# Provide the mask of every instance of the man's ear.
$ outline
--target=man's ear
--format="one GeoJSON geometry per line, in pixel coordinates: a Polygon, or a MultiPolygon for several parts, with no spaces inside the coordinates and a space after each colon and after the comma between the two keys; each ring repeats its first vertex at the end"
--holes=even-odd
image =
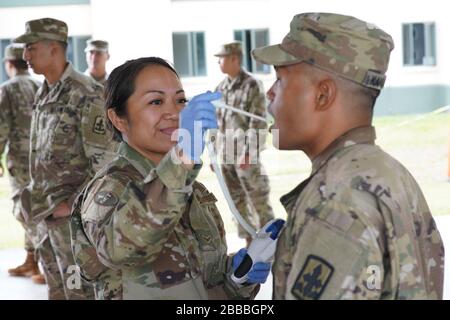
{"type": "Polygon", "coordinates": [[[11,69],[12,69],[11,67],[12,65],[10,61],[9,60],[5,60],[4,64],[5,70],[8,76],[11,77],[11,69]]]}
{"type": "Polygon", "coordinates": [[[237,63],[240,64],[240,59],[238,55],[237,54],[233,54],[232,56],[231,54],[231,59],[232,61],[237,63]]]}
{"type": "Polygon", "coordinates": [[[49,45],[50,45],[50,50],[52,51],[50,51],[52,56],[56,56],[58,52],[61,48],[56,41],[51,41],[49,45]]]}
{"type": "Polygon", "coordinates": [[[107,115],[110,121],[112,122],[113,126],[123,134],[126,134],[128,130],[128,122],[126,118],[127,117],[122,117],[118,116],[113,108],[109,108],[107,111],[107,115]]]}
{"type": "Polygon", "coordinates": [[[336,98],[337,92],[337,85],[333,79],[328,78],[320,81],[317,85],[316,89],[317,93],[316,100],[316,110],[320,111],[324,111],[330,108],[334,102],[336,98]]]}

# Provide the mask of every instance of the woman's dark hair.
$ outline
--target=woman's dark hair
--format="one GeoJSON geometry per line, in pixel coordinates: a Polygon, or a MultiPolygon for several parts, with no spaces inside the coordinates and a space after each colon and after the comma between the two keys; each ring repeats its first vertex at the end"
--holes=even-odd
{"type": "Polygon", "coordinates": [[[105,86],[105,91],[104,95],[105,99],[105,108],[107,123],[108,127],[113,131],[113,139],[117,141],[123,141],[122,136],[120,131],[116,129],[108,117],[107,114],[108,109],[113,109],[119,117],[125,117],[127,114],[127,102],[130,96],[134,93],[135,87],[135,79],[144,68],[150,65],[159,65],[170,69],[179,79],[179,77],[175,69],[164,59],[157,57],[146,57],[128,61],[113,70],[109,76],[105,86]]]}

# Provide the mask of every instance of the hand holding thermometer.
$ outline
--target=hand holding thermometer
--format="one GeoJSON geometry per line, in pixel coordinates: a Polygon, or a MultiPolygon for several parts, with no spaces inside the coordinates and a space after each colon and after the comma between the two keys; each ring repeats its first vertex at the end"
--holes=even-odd
{"type": "Polygon", "coordinates": [[[273,219],[257,232],[256,237],[254,237],[250,245],[244,258],[231,277],[234,282],[238,284],[242,284],[246,282],[248,278],[248,273],[257,262],[272,262],[276,248],[276,244],[281,231],[284,227],[285,221],[281,219],[273,219]]]}
{"type": "MultiPolygon", "coordinates": [[[[223,178],[215,155],[212,139],[207,144],[208,151],[211,159],[211,163],[217,176],[221,188],[227,201],[231,211],[242,227],[251,235],[253,239],[242,261],[236,269],[231,277],[234,282],[238,284],[242,284],[246,282],[248,278],[248,274],[256,263],[261,262],[272,262],[276,248],[276,244],[279,235],[284,225],[285,221],[281,219],[274,219],[269,222],[261,229],[257,232],[245,221],[236,208],[223,178]]],[[[269,123],[269,121],[263,117],[245,111],[225,104],[222,100],[210,101],[215,107],[230,110],[237,113],[242,114],[248,117],[269,123]]]]}

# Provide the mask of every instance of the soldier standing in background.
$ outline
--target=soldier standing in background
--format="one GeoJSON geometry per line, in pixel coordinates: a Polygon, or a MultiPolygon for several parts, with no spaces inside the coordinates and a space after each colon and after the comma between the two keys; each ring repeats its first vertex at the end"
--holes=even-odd
{"type": "Polygon", "coordinates": [[[85,183],[105,164],[113,158],[111,133],[106,127],[103,105],[103,87],[92,79],[74,70],[73,66],[66,59],[67,39],[68,29],[65,22],[50,18],[44,18],[26,22],[26,33],[13,41],[25,44],[24,58],[35,73],[44,75],[45,81],[37,93],[31,125],[30,166],[31,183],[21,194],[22,212],[28,221],[45,225],[46,231],[41,239],[42,245],[38,248],[49,290],[49,299],[86,299],[93,298],[93,288],[82,281],[75,273],[75,265],[71,248],[69,222],[72,202],[85,183]]]}
{"type": "Polygon", "coordinates": [[[276,120],[273,129],[279,129],[279,149],[289,150],[298,149],[304,151],[313,163],[311,176],[280,200],[288,212],[287,224],[279,239],[273,268],[274,286],[273,299],[443,299],[444,251],[443,243],[420,187],[409,172],[397,161],[374,144],[376,135],[372,122],[375,101],[384,85],[391,50],[395,47],[391,36],[375,26],[350,16],[326,13],[305,13],[294,16],[290,25],[290,31],[281,44],[252,50],[257,61],[275,66],[277,80],[267,93],[270,111],[276,120]]]}
{"type": "MultiPolygon", "coordinates": [[[[12,192],[13,208],[13,213],[16,218],[22,225],[25,231],[25,249],[27,252],[26,261],[21,265],[8,271],[11,276],[32,277],[33,281],[40,283],[45,283],[45,279],[38,269],[37,258],[35,255],[36,227],[31,224],[25,223],[20,211],[19,197],[22,189],[29,184],[29,160],[30,126],[34,97],[40,85],[40,83],[35,80],[29,75],[27,63],[23,59],[23,46],[10,44],[5,49],[5,68],[10,80],[4,83],[0,87],[0,155],[2,155],[8,143],[8,153],[6,158],[6,162],[9,175],[12,192]]],[[[4,170],[0,162],[0,176],[3,176],[4,170]]]]}
{"type": "Polygon", "coordinates": [[[108,46],[108,42],[101,40],[87,40],[87,46],[85,50],[86,54],[86,60],[88,65],[88,69],[84,73],[85,75],[89,76],[104,86],[108,77],[106,70],[106,62],[110,58],[108,46]]]}
{"type": "MultiPolygon", "coordinates": [[[[260,159],[260,151],[264,149],[267,126],[266,122],[249,118],[228,110],[218,109],[217,113],[219,132],[217,142],[218,154],[223,154],[221,167],[224,178],[237,209],[245,219],[257,229],[263,226],[274,217],[269,198],[270,184],[260,159]],[[234,148],[228,148],[231,142],[234,148]]],[[[233,42],[223,45],[220,51],[215,56],[219,57],[219,64],[222,72],[228,76],[217,86],[216,91],[222,92],[224,103],[262,117],[266,117],[267,111],[262,83],[241,68],[242,54],[241,42],[233,42]]],[[[245,238],[248,246],[251,241],[251,236],[238,224],[238,233],[240,238],[245,238]]]]}

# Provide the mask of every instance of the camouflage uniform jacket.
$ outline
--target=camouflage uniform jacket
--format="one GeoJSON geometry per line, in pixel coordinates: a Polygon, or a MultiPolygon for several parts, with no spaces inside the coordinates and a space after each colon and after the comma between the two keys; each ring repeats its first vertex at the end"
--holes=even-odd
{"type": "Polygon", "coordinates": [[[97,299],[206,299],[253,298],[256,294],[259,286],[249,285],[239,288],[230,280],[232,258],[227,256],[227,248],[223,223],[215,205],[216,199],[204,186],[194,181],[202,165],[198,165],[192,170],[187,170],[182,166],[174,163],[171,158],[172,149],[157,166],[123,142],[119,148],[119,157],[100,171],[79,196],[74,205],[71,218],[72,248],[76,262],[84,279],[94,284],[97,299]]]}
{"type": "Polygon", "coordinates": [[[30,164],[31,184],[21,193],[22,209],[31,221],[38,222],[50,216],[57,205],[63,201],[67,201],[70,206],[84,183],[94,176],[95,172],[114,157],[114,145],[111,131],[107,129],[104,112],[103,87],[89,78],[74,70],[70,62],[59,81],[50,88],[46,81],[36,94],[34,110],[31,125],[31,143],[30,164]]]}
{"type": "MultiPolygon", "coordinates": [[[[252,153],[257,151],[256,145],[261,152],[265,147],[266,138],[266,134],[260,134],[259,129],[267,129],[267,123],[262,121],[245,116],[229,110],[221,109],[217,109],[217,114],[219,130],[218,141],[218,151],[225,155],[225,144],[223,143],[224,135],[227,129],[232,130],[235,140],[242,149],[238,148],[235,149],[235,154],[242,156],[243,152],[257,156],[252,153]],[[245,133],[250,129],[255,130],[257,134],[247,134],[247,139],[245,139],[245,133]]],[[[233,80],[227,77],[219,83],[216,90],[222,93],[225,104],[229,105],[248,112],[266,118],[267,112],[263,87],[261,82],[245,71],[241,69],[239,75],[233,80]]]]}
{"type": "Polygon", "coordinates": [[[29,182],[29,156],[30,134],[30,126],[34,96],[40,85],[40,83],[33,79],[26,71],[17,75],[0,86],[0,155],[3,154],[6,144],[8,144],[7,166],[11,176],[14,178],[15,182],[19,188],[25,187],[29,182]]]}
{"type": "Polygon", "coordinates": [[[373,127],[360,127],[349,131],[334,142],[321,154],[313,160],[313,169],[310,177],[280,200],[288,212],[287,226],[279,239],[273,270],[274,278],[274,299],[443,299],[444,249],[442,241],[421,190],[412,176],[400,163],[374,145],[375,131],[373,127]]]}

